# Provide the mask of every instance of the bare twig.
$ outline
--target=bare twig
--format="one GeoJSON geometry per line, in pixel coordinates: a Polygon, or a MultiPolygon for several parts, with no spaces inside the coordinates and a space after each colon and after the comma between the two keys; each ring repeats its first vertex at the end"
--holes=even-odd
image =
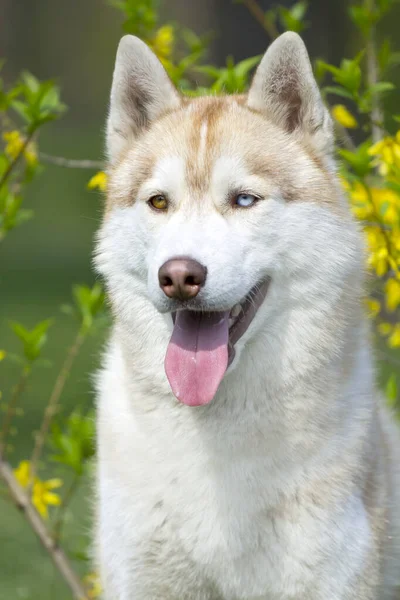
{"type": "MultiPolygon", "coordinates": [[[[367,69],[367,74],[368,86],[370,87],[376,84],[379,79],[378,65],[376,51],[376,43],[375,26],[371,24],[369,34],[366,41],[367,69]]],[[[382,127],[377,124],[383,122],[383,117],[379,102],[377,95],[372,95],[371,126],[372,140],[374,144],[379,141],[381,137],[382,127]]],[[[366,7],[371,15],[375,8],[375,0],[366,0],[366,7]]]]}
{"type": "Polygon", "coordinates": [[[32,485],[37,471],[38,463],[40,459],[49,429],[50,425],[58,407],[58,403],[75,359],[85,339],[85,335],[79,330],[74,342],[69,349],[64,362],[59,373],[47,404],[40,429],[36,437],[35,443],[31,458],[30,471],[30,489],[32,485]]]}
{"type": "Polygon", "coordinates": [[[57,544],[61,541],[62,531],[65,520],[66,512],[72,499],[74,495],[81,478],[80,474],[75,474],[75,475],[65,495],[62,499],[62,503],[59,509],[58,516],[54,526],[53,539],[57,544]]]}
{"type": "Polygon", "coordinates": [[[7,438],[15,411],[18,400],[25,389],[26,383],[30,373],[30,368],[24,367],[19,380],[15,387],[10,400],[8,404],[6,413],[4,418],[3,425],[0,436],[0,460],[5,456],[7,438]]]}
{"type": "Polygon", "coordinates": [[[89,169],[104,169],[104,163],[100,161],[87,159],[80,160],[78,159],[68,159],[68,158],[50,155],[39,151],[39,157],[41,161],[47,163],[62,167],[68,168],[89,169]]]}
{"type": "Polygon", "coordinates": [[[7,167],[0,179],[0,188],[2,187],[11,174],[13,170],[17,164],[21,156],[22,156],[31,140],[34,134],[34,130],[28,134],[23,143],[19,151],[16,155],[10,162],[7,167]]]}
{"type": "Polygon", "coordinates": [[[261,8],[256,0],[242,0],[242,2],[253,16],[259,23],[263,28],[272,40],[276,39],[280,35],[274,23],[269,19],[267,17],[262,8],[261,8]]]}
{"type": "Polygon", "coordinates": [[[21,487],[14,476],[11,466],[6,462],[0,460],[0,475],[4,481],[9,491],[15,505],[23,514],[44,547],[49,554],[53,562],[73,593],[76,600],[88,600],[88,596],[82,583],[72,567],[70,562],[62,549],[53,540],[45,524],[30,502],[27,495],[21,487]]]}

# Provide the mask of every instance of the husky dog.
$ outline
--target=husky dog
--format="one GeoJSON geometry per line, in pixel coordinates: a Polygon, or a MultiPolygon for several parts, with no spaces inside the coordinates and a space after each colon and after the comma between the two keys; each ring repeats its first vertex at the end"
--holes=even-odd
{"type": "Polygon", "coordinates": [[[96,267],[105,278],[115,322],[98,381],[98,478],[97,542],[99,566],[106,600],[393,600],[399,583],[399,448],[397,432],[376,393],[368,328],[362,310],[364,257],[361,238],[334,170],[332,121],[321,99],[304,44],[296,33],[285,33],[270,46],[260,64],[247,95],[186,99],[177,92],[157,58],[140,39],[126,35],[119,44],[113,80],[107,131],[109,186],[104,220],[97,240],[96,267]]]}

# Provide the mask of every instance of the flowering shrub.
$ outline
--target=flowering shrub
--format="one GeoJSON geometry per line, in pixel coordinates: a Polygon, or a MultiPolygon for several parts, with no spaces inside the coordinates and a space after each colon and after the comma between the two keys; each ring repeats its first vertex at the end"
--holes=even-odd
{"type": "MultiPolygon", "coordinates": [[[[389,39],[376,43],[376,30],[381,20],[391,9],[396,0],[360,0],[349,2],[348,13],[362,40],[361,51],[353,58],[344,58],[338,66],[317,60],[315,70],[338,130],[338,160],[340,175],[353,212],[365,232],[366,250],[366,266],[372,274],[367,307],[381,346],[387,344],[389,353],[400,346],[400,130],[396,131],[400,116],[386,114],[383,108],[385,95],[394,89],[389,77],[392,67],[400,62],[399,54],[392,51],[389,39]],[[362,140],[356,145],[351,135],[362,140]]],[[[55,418],[63,396],[64,386],[80,350],[88,336],[96,332],[107,319],[104,309],[104,293],[99,283],[91,287],[76,284],[72,291],[72,303],[60,307],[75,322],[76,333],[55,381],[30,455],[15,465],[9,442],[16,416],[22,415],[26,383],[35,369],[47,362],[43,357],[49,333],[55,325],[52,320],[44,320],[28,331],[21,323],[12,323],[11,327],[21,344],[21,353],[16,358],[1,348],[0,361],[12,359],[20,365],[20,376],[9,398],[4,398],[4,412],[0,420],[0,483],[23,514],[54,562],[61,577],[65,579],[74,598],[95,598],[101,594],[101,586],[95,573],[88,572],[82,579],[77,575],[71,555],[63,551],[63,527],[66,511],[80,482],[86,475],[93,454],[94,414],[76,409],[63,419],[55,418]],[[45,469],[58,476],[45,479],[41,472],[45,469]],[[69,485],[59,476],[68,473],[69,485]]],[[[106,192],[107,176],[102,164],[96,161],[78,161],[44,155],[40,151],[40,132],[42,127],[62,116],[65,109],[54,81],[41,82],[25,71],[14,85],[6,87],[0,78],[0,123],[3,146],[0,156],[0,242],[4,242],[14,228],[26,225],[34,212],[24,207],[24,191],[34,177],[39,177],[46,161],[62,166],[92,169],[87,188],[106,192]]],[[[159,23],[158,0],[107,0],[124,15],[123,31],[143,38],[157,55],[175,84],[187,95],[246,92],[252,71],[262,57],[255,56],[236,63],[229,56],[224,67],[207,64],[208,36],[199,36],[192,31],[172,23],[159,23]]],[[[286,29],[302,32],[307,26],[307,2],[302,0],[289,7],[278,6],[266,12],[253,0],[241,0],[242,10],[249,10],[266,34],[266,44],[286,29]]],[[[394,372],[388,379],[386,390],[389,402],[395,407],[397,400],[396,378],[394,372]]]]}

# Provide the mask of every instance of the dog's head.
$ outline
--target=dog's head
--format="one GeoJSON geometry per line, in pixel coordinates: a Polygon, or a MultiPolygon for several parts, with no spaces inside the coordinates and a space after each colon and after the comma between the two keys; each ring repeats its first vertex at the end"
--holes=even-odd
{"type": "Polygon", "coordinates": [[[184,98],[176,91],[159,61],[143,42],[131,36],[124,37],[119,45],[113,81],[107,132],[107,148],[110,161],[108,199],[98,247],[97,267],[105,275],[115,313],[129,325],[133,296],[144,298],[174,323],[172,336],[165,353],[165,368],[172,390],[181,401],[193,405],[208,403],[213,397],[229,365],[234,368],[244,347],[268,321],[286,313],[287,319],[314,302],[328,311],[344,292],[345,283],[359,267],[359,239],[335,175],[332,153],[333,140],[331,119],[321,99],[304,44],[296,33],[286,33],[272,44],[259,65],[247,96],[184,98]]]}

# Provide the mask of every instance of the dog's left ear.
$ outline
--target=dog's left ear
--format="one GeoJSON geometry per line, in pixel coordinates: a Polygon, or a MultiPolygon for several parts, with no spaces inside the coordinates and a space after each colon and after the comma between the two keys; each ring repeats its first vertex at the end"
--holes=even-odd
{"type": "Polygon", "coordinates": [[[280,127],[290,133],[296,133],[308,137],[317,150],[324,152],[330,151],[333,146],[333,130],[331,118],[323,103],[312,69],[306,48],[300,36],[293,32],[286,32],[273,42],[266,52],[256,72],[248,94],[247,104],[250,108],[263,113],[280,127]]]}

